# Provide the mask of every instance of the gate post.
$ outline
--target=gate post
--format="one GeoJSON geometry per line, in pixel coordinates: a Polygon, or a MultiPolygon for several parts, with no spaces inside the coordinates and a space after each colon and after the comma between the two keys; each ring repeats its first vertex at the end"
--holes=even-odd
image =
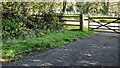
{"type": "Polygon", "coordinates": [[[90,24],[90,16],[88,16],[88,31],[90,30],[90,26],[89,28],[90,24]]]}
{"type": "Polygon", "coordinates": [[[83,31],[83,27],[84,19],[84,14],[80,14],[80,20],[79,18],[80,24],[80,30],[83,31]]]}

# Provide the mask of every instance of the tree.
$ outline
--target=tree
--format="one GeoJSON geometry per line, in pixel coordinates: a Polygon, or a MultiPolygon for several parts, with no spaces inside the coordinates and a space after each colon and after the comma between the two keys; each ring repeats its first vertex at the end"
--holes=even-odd
{"type": "Polygon", "coordinates": [[[66,8],[67,3],[66,0],[64,0],[63,4],[63,8],[62,12],[64,13],[66,8]]]}
{"type": "Polygon", "coordinates": [[[104,5],[104,10],[103,14],[106,15],[108,15],[109,9],[109,0],[105,0],[104,5]]]}
{"type": "Polygon", "coordinates": [[[89,2],[77,2],[76,5],[78,11],[79,9],[79,12],[84,14],[88,14],[89,10],[90,4],[89,2]]]}

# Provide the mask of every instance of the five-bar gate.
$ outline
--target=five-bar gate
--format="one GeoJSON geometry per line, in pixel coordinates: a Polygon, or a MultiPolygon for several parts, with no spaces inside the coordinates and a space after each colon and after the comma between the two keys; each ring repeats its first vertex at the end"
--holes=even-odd
{"type": "Polygon", "coordinates": [[[111,30],[116,33],[120,33],[120,18],[118,17],[89,17],[88,22],[88,30],[101,29],[101,31],[106,30],[111,30]],[[104,28],[103,29],[103,27],[104,27],[104,28]]]}

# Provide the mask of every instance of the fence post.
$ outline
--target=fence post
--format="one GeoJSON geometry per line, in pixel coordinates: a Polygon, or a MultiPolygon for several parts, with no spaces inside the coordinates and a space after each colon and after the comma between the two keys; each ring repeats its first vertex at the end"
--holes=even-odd
{"type": "Polygon", "coordinates": [[[80,20],[79,18],[80,22],[80,30],[83,31],[83,27],[84,19],[84,14],[80,14],[80,20]]]}
{"type": "Polygon", "coordinates": [[[88,16],[88,32],[90,28],[90,16],[88,16]]]}

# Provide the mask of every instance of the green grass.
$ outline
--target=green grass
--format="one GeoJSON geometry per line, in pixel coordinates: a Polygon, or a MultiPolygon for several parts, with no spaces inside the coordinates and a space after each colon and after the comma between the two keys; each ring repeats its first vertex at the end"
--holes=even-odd
{"type": "MultiPolygon", "coordinates": [[[[17,40],[5,41],[3,44],[2,51],[3,55],[3,59],[13,60],[22,58],[23,55],[32,53],[36,52],[40,52],[48,49],[59,47],[69,43],[69,42],[78,40],[82,38],[86,37],[92,34],[94,34],[94,33],[93,31],[89,31],[86,29],[83,31],[68,31],[56,33],[55,32],[48,34],[50,35],[45,35],[39,38],[30,39],[24,40],[17,40]]],[[[71,27],[67,28],[70,29],[70,28],[71,27]]]]}
{"type": "MultiPolygon", "coordinates": [[[[64,27],[68,30],[72,30],[76,29],[76,30],[80,29],[80,26],[66,26],[64,27]]],[[[87,30],[86,26],[85,29],[87,30]]]]}
{"type": "MultiPolygon", "coordinates": [[[[64,14],[66,15],[62,15],[65,16],[79,16],[79,14],[64,14]]],[[[88,19],[88,16],[84,15],[84,19],[88,19]]]]}
{"type": "Polygon", "coordinates": [[[64,16],[79,16],[81,14],[64,14],[64,16]]]}
{"type": "MultiPolygon", "coordinates": [[[[115,19],[94,19],[95,21],[102,22],[111,22],[117,20],[115,19]]],[[[120,23],[120,20],[115,21],[120,23]]]]}

